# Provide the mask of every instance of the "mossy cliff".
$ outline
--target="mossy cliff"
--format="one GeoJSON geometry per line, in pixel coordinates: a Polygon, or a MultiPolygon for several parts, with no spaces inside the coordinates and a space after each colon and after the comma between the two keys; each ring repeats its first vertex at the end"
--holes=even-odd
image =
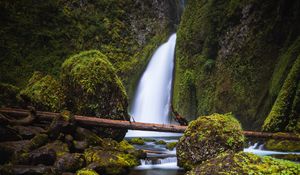
{"type": "Polygon", "coordinates": [[[64,60],[72,55],[81,51],[95,49],[99,50],[106,55],[111,63],[115,66],[117,73],[126,84],[125,88],[129,89],[135,86],[130,84],[136,82],[131,80],[133,74],[140,75],[147,62],[144,57],[148,58],[150,53],[173,31],[178,23],[181,10],[179,0],[148,1],[132,0],[93,0],[80,1],[58,0],[49,0],[34,2],[26,0],[24,1],[0,1],[0,36],[1,40],[0,45],[0,82],[12,84],[23,88],[33,72],[34,71],[39,71],[58,78],[60,66],[64,60]]]}
{"type": "MultiPolygon", "coordinates": [[[[265,1],[253,0],[249,1],[243,0],[234,0],[224,1],[210,0],[206,1],[202,0],[189,0],[186,5],[177,34],[176,59],[176,70],[174,86],[173,102],[176,109],[184,116],[191,118],[216,112],[223,113],[232,111],[241,122],[245,129],[258,129],[263,123],[275,102],[277,96],[281,98],[279,93],[284,86],[285,79],[289,79],[288,75],[290,70],[296,62],[295,61],[300,53],[300,43],[298,37],[300,33],[300,1],[269,0],[265,1]]],[[[288,98],[297,101],[298,98],[294,98],[296,93],[295,86],[297,86],[298,79],[293,77],[292,83],[293,91],[288,98]]],[[[288,105],[287,117],[294,118],[295,116],[291,114],[292,102],[288,105]]],[[[274,104],[278,106],[279,101],[274,104]]],[[[296,101],[294,105],[298,105],[296,101]]],[[[283,128],[282,123],[280,127],[283,128]]]]}

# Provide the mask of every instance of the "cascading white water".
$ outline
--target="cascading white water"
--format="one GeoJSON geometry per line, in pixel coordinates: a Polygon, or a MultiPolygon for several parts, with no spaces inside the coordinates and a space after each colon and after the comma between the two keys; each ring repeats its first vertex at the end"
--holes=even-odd
{"type": "MultiPolygon", "coordinates": [[[[166,43],[162,44],[155,52],[152,57],[144,73],[141,78],[136,92],[134,102],[131,111],[131,115],[136,121],[141,122],[150,123],[169,124],[169,112],[171,93],[172,79],[173,75],[174,61],[174,55],[176,40],[176,34],[172,34],[166,43]]],[[[157,135],[157,132],[135,131],[129,131],[126,136],[129,137],[146,136],[150,136],[157,135]]],[[[158,134],[161,136],[165,134],[158,134]]]]}

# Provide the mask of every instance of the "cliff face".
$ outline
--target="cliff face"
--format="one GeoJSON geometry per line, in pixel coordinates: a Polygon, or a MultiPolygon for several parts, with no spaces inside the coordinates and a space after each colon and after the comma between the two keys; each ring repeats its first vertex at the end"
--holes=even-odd
{"type": "Polygon", "coordinates": [[[179,20],[180,6],[179,1],[167,0],[160,1],[124,0],[84,0],[80,1],[58,0],[32,1],[24,0],[22,1],[0,1],[0,8],[0,82],[9,83],[20,86],[24,85],[34,71],[38,71],[45,72],[52,75],[57,76],[62,63],[66,58],[83,50],[98,49],[107,56],[117,70],[118,75],[122,78],[130,92],[136,78],[131,79],[132,74],[140,74],[149,56],[158,45],[174,30],[179,20]]]}
{"type": "MultiPolygon", "coordinates": [[[[280,0],[270,0],[264,1],[254,0],[248,1],[242,0],[219,1],[215,0],[188,0],[177,33],[176,68],[173,103],[177,110],[183,115],[191,118],[216,112],[222,113],[233,112],[242,123],[245,129],[259,128],[267,117],[280,91],[285,88],[284,83],[300,52],[299,36],[300,32],[300,2],[295,0],[288,1],[280,0]]],[[[296,92],[299,88],[299,74],[290,82],[294,85],[289,96],[289,101],[297,101],[296,92]]],[[[284,105],[288,114],[280,114],[288,118],[294,102],[284,105]]],[[[293,117],[299,121],[299,110],[293,117]]]]}

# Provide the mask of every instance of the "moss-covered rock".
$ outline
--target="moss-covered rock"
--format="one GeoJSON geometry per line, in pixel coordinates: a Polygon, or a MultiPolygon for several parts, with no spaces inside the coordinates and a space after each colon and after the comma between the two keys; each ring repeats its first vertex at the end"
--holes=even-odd
{"type": "Polygon", "coordinates": [[[177,143],[178,142],[170,142],[166,144],[166,148],[170,150],[172,150],[176,147],[177,143]]]}
{"type": "Polygon", "coordinates": [[[166,145],[166,142],[163,140],[158,140],[154,142],[156,143],[154,144],[162,145],[166,145]]]}
{"type": "Polygon", "coordinates": [[[269,150],[284,151],[295,152],[300,151],[300,141],[286,140],[278,140],[270,139],[269,141],[268,139],[264,145],[265,148],[269,150]]]}
{"type": "MultiPolygon", "coordinates": [[[[110,119],[121,120],[129,120],[130,118],[127,112],[127,96],[121,81],[118,77],[114,68],[105,55],[100,52],[95,50],[80,52],[79,54],[72,56],[63,63],[61,71],[61,79],[64,86],[67,97],[68,107],[70,109],[77,114],[96,116],[110,119]]],[[[120,140],[125,136],[126,130],[122,129],[105,129],[99,127],[97,129],[102,137],[111,137],[120,140]]]]}
{"type": "Polygon", "coordinates": [[[65,101],[65,96],[62,87],[59,82],[49,75],[44,76],[39,72],[35,72],[32,76],[27,85],[25,89],[23,89],[20,93],[21,98],[23,99],[26,104],[34,106],[38,109],[41,110],[52,111],[56,112],[60,110],[64,107],[65,101]]]}
{"type": "Polygon", "coordinates": [[[178,165],[186,169],[190,169],[194,166],[214,157],[223,152],[229,151],[230,152],[237,152],[243,150],[244,141],[244,137],[242,133],[242,129],[239,122],[236,120],[232,114],[214,114],[209,116],[202,116],[195,120],[190,123],[184,134],[180,139],[177,145],[177,153],[178,165]]]}
{"type": "Polygon", "coordinates": [[[17,87],[10,84],[2,83],[0,83],[0,106],[15,106],[19,105],[20,101],[19,97],[17,96],[19,93],[20,89],[17,87]]]}
{"type": "Polygon", "coordinates": [[[76,172],[76,175],[99,175],[97,172],[91,169],[83,168],[85,169],[82,169],[76,172]]]}
{"type": "Polygon", "coordinates": [[[144,145],[145,143],[144,139],[142,138],[133,138],[129,140],[129,143],[139,145],[144,145]]]}
{"type": "Polygon", "coordinates": [[[63,172],[75,172],[80,169],[84,166],[84,162],[85,162],[83,155],[82,155],[78,153],[74,153],[72,154],[68,153],[64,154],[64,155],[57,159],[54,165],[54,166],[58,171],[63,172]]]}
{"type": "Polygon", "coordinates": [[[107,174],[123,174],[127,172],[128,172],[129,168],[139,165],[139,159],[132,154],[129,154],[124,152],[120,152],[116,150],[115,151],[111,151],[99,148],[89,148],[85,150],[84,154],[87,165],[88,168],[92,168],[99,172],[107,174]]]}
{"type": "Polygon", "coordinates": [[[292,175],[300,173],[300,165],[296,163],[284,160],[280,160],[269,157],[268,156],[262,157],[249,153],[240,152],[238,153],[224,153],[215,158],[209,160],[203,163],[198,165],[189,172],[188,171],[187,175],[193,175],[220,174],[224,174],[228,175],[235,174],[281,174],[292,175]]]}

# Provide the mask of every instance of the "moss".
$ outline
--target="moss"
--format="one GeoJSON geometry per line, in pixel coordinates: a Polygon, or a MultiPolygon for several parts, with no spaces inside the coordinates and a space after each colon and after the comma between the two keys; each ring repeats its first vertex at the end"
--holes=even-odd
{"type": "Polygon", "coordinates": [[[267,141],[266,141],[265,145],[264,145],[266,149],[270,150],[283,151],[295,152],[300,151],[300,143],[299,141],[285,140],[276,140],[272,139],[267,141]]]}
{"type": "Polygon", "coordinates": [[[176,67],[173,97],[174,108],[182,115],[193,119],[200,115],[206,115],[214,113],[225,113],[231,111],[235,114],[245,129],[258,129],[263,123],[265,118],[271,109],[274,98],[273,91],[277,97],[276,90],[282,86],[281,75],[283,78],[286,74],[285,71],[290,69],[290,64],[299,53],[299,44],[293,44],[297,39],[299,35],[299,25],[296,26],[284,19],[290,18],[298,21],[300,17],[296,15],[300,6],[300,2],[287,3],[264,1],[253,0],[249,1],[245,0],[215,1],[195,0],[191,0],[187,2],[179,27],[177,34],[176,53],[176,67]],[[272,74],[280,77],[278,82],[271,79],[272,74]],[[289,13],[284,13],[284,9],[290,9],[289,13]],[[284,52],[288,52],[285,59],[283,58],[284,52]],[[272,93],[267,92],[270,88],[272,93]],[[276,88],[271,86],[276,84],[276,88]],[[274,9],[282,9],[279,11],[274,9]]]}
{"type": "MultiPolygon", "coordinates": [[[[85,51],[70,57],[63,63],[61,73],[61,79],[64,86],[64,90],[68,99],[68,108],[77,114],[94,116],[111,119],[120,120],[129,120],[129,116],[127,112],[127,96],[121,81],[117,75],[115,69],[107,59],[107,57],[100,52],[95,50],[91,50],[89,51],[85,51]]],[[[102,137],[111,137],[120,140],[124,137],[126,130],[122,129],[112,129],[110,128],[106,129],[98,127],[97,129],[102,137]]]]}
{"type": "Polygon", "coordinates": [[[234,152],[240,151],[243,149],[244,141],[244,137],[242,133],[242,129],[239,122],[236,120],[232,114],[229,113],[224,115],[220,114],[215,114],[208,116],[202,116],[195,120],[190,123],[182,136],[177,144],[177,149],[178,165],[186,169],[191,169],[193,166],[203,162],[216,156],[221,153],[229,151],[234,152]]]}
{"type": "Polygon", "coordinates": [[[186,174],[190,175],[199,174],[199,175],[204,174],[288,174],[286,175],[299,174],[300,172],[300,165],[296,163],[284,160],[280,160],[269,157],[268,156],[262,157],[249,153],[240,152],[234,154],[230,153],[226,153],[222,154],[215,158],[209,160],[195,167],[195,168],[186,174]]]}
{"type": "Polygon", "coordinates": [[[42,76],[39,72],[35,72],[32,77],[29,81],[28,84],[25,89],[23,89],[20,93],[20,95],[25,102],[26,103],[35,106],[36,108],[40,110],[53,111],[58,111],[64,107],[65,100],[65,96],[61,86],[59,82],[52,77],[48,75],[46,76],[42,76]]]}
{"type": "Polygon", "coordinates": [[[20,89],[17,87],[10,84],[2,83],[0,83],[0,97],[1,101],[0,102],[0,106],[15,106],[19,105],[20,101],[19,97],[17,96],[19,93],[20,89]]]}
{"type": "MultiPolygon", "coordinates": [[[[298,82],[300,81],[300,54],[297,59],[294,63],[284,83],[274,104],[271,111],[270,112],[264,123],[263,128],[264,131],[274,131],[272,132],[284,131],[289,123],[290,120],[294,120],[297,119],[293,117],[295,117],[299,118],[299,113],[295,115],[291,114],[291,110],[295,110],[295,112],[299,109],[291,109],[293,105],[293,99],[295,98],[297,89],[298,82]]],[[[298,129],[290,127],[292,128],[289,129],[297,131],[296,130],[298,129]]],[[[295,103],[299,103],[296,99],[295,103]]]]}
{"type": "Polygon", "coordinates": [[[166,142],[163,140],[158,140],[154,142],[156,143],[154,144],[162,145],[166,145],[166,142]]]}
{"type": "Polygon", "coordinates": [[[145,141],[141,138],[133,138],[129,140],[129,143],[139,145],[144,145],[145,143],[145,141]]]}
{"type": "Polygon", "coordinates": [[[89,169],[83,168],[85,169],[78,170],[76,173],[76,175],[99,175],[97,172],[91,169],[89,169]]]}
{"type": "Polygon", "coordinates": [[[178,142],[170,142],[166,144],[166,148],[170,150],[172,150],[176,147],[177,143],[178,142]]]}

